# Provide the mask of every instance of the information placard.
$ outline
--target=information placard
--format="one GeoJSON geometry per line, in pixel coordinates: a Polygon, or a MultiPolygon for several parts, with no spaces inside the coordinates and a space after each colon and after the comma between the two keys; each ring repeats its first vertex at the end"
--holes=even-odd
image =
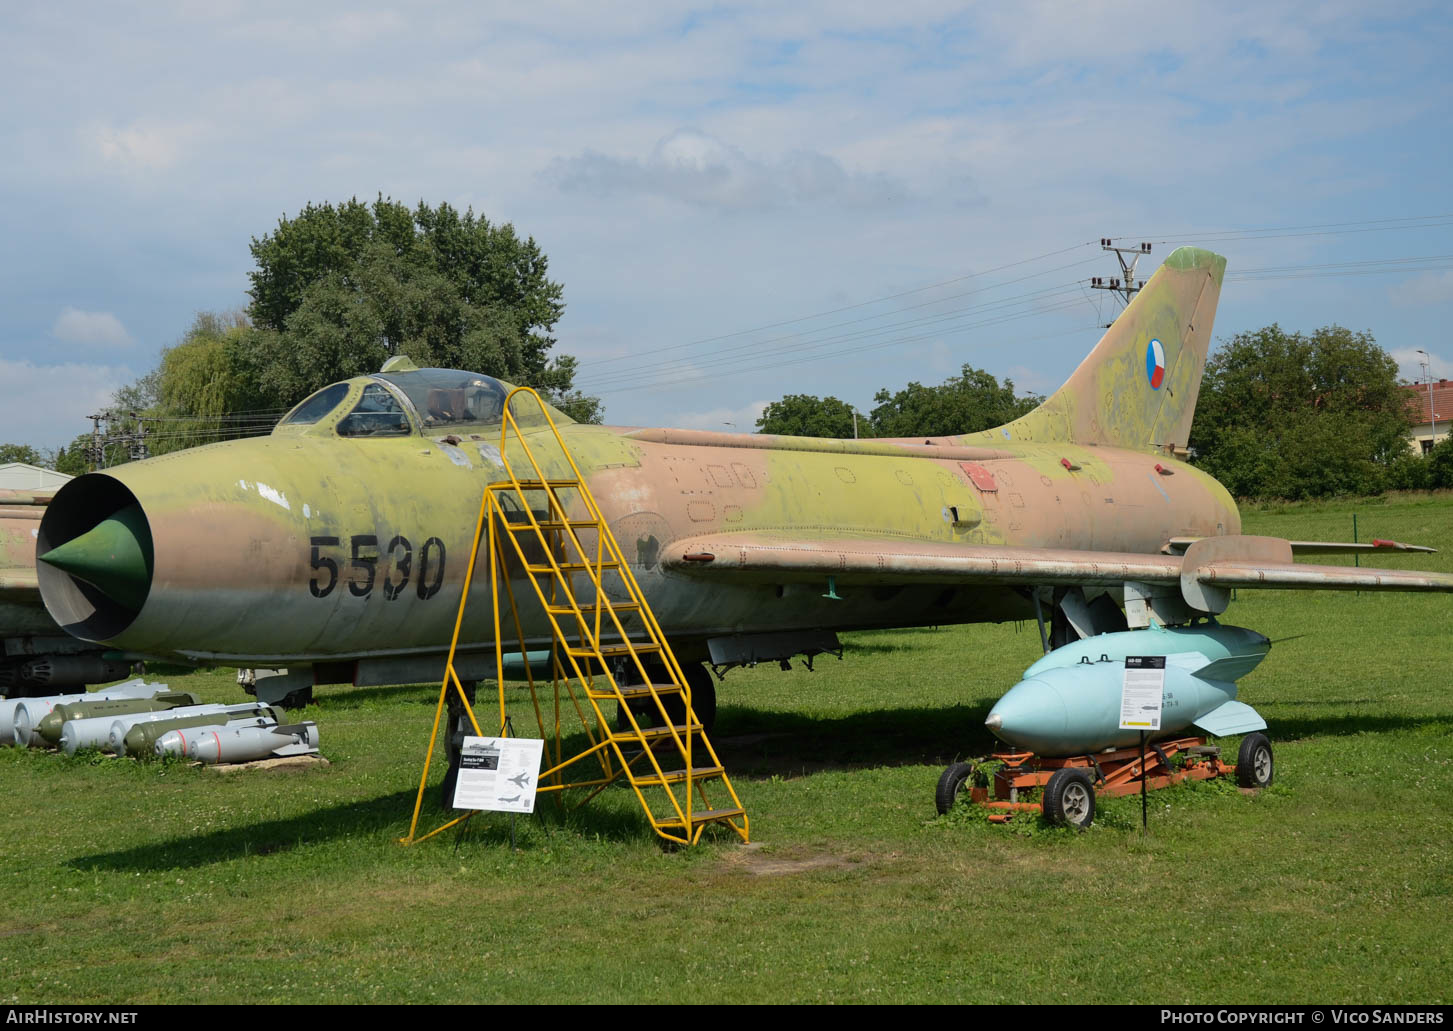
{"type": "Polygon", "coordinates": [[[460,766],[452,806],[457,809],[533,813],[543,748],[542,739],[514,738],[490,738],[467,736],[463,741],[460,766]]]}
{"type": "Polygon", "coordinates": [[[1153,732],[1160,730],[1165,674],[1165,656],[1126,656],[1125,663],[1119,729],[1153,732]]]}

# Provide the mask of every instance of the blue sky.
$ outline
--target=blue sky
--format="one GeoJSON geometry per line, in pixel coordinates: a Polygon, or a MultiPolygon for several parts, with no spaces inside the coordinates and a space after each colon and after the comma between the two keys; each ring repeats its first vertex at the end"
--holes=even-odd
{"type": "Polygon", "coordinates": [[[1418,347],[1432,354],[1434,375],[1453,376],[1453,217],[1450,186],[1453,19],[1439,4],[859,3],[602,5],[587,3],[370,5],[243,2],[9,7],[0,39],[0,225],[0,440],[54,447],[81,433],[115,388],[151,368],[200,311],[244,306],[250,241],[308,202],[383,195],[473,208],[538,240],[566,291],[559,349],[581,358],[579,386],[605,397],[609,422],[749,429],[762,404],[788,393],[834,394],[867,410],[877,388],[940,381],[968,362],[1038,391],[1052,390],[1092,345],[1115,304],[1077,285],[1117,269],[1093,242],[1105,235],[1156,242],[1143,274],[1179,243],[1201,243],[1227,254],[1230,272],[1215,325],[1218,338],[1271,323],[1308,330],[1331,322],[1371,331],[1414,377],[1418,347]]]}

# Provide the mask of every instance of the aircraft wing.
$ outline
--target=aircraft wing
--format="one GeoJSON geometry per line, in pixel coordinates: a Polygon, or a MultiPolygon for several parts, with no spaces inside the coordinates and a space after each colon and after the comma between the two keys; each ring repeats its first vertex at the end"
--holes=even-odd
{"type": "Polygon", "coordinates": [[[755,532],[725,532],[676,541],[663,550],[661,561],[665,569],[700,579],[734,582],[819,582],[832,575],[839,584],[895,584],[907,582],[980,585],[1116,585],[1131,581],[1149,584],[1178,584],[1189,599],[1198,586],[1205,589],[1258,588],[1453,592],[1453,573],[1316,565],[1293,562],[1290,541],[1248,536],[1208,538],[1189,544],[1184,554],[1142,554],[988,545],[967,545],[889,537],[840,537],[821,539],[755,532]]]}
{"type": "MultiPolygon", "coordinates": [[[[1375,538],[1368,542],[1289,541],[1293,555],[1388,553],[1398,552],[1407,553],[1436,553],[1436,549],[1424,546],[1411,545],[1387,539],[1375,538]]],[[[1189,537],[1170,538],[1167,547],[1171,553],[1184,553],[1187,548],[1201,538],[1189,537]]]]}

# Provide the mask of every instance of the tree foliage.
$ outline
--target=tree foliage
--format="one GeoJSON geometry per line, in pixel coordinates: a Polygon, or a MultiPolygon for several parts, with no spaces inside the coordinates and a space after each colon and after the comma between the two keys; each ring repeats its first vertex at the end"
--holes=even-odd
{"type": "MultiPolygon", "coordinates": [[[[835,397],[820,398],[812,395],[794,394],[768,404],[755,424],[762,433],[829,438],[851,438],[854,434],[854,418],[851,406],[835,397]]],[[[871,428],[866,417],[860,420],[859,435],[871,436],[871,428]]]]}
{"type": "Polygon", "coordinates": [[[1389,465],[1387,472],[1387,488],[1399,490],[1433,490],[1453,488],[1453,437],[1448,437],[1438,443],[1427,455],[1415,453],[1410,450],[1394,459],[1389,465]]]}
{"type": "MultiPolygon", "coordinates": [[[[116,394],[110,433],[133,434],[144,421],[147,445],[152,455],[267,430],[277,416],[322,386],[353,376],[377,372],[391,355],[408,354],[418,365],[468,369],[534,388],[579,422],[600,422],[603,413],[600,401],[574,390],[575,358],[550,354],[556,342],[551,333],[564,310],[562,285],[547,278],[548,261],[532,238],[520,239],[513,227],[443,204],[412,209],[381,196],[373,203],[309,204],[294,218],[282,218],[273,232],[252,240],[251,303],[246,311],[198,314],[182,339],[164,351],[159,368],[116,394]]],[[[56,466],[66,472],[85,472],[92,440],[88,432],[55,453],[56,466]]],[[[108,447],[103,465],[126,461],[130,450],[125,445],[108,447]]]]}
{"type": "Polygon", "coordinates": [[[5,443],[0,445],[0,464],[22,463],[40,467],[48,467],[48,463],[43,455],[31,446],[22,444],[5,443]]]}
{"type": "MultiPolygon", "coordinates": [[[[1011,379],[1002,383],[988,373],[965,364],[959,374],[934,387],[914,382],[895,392],[883,388],[874,395],[876,406],[869,414],[857,416],[857,435],[861,437],[916,437],[960,435],[986,429],[1012,421],[1036,407],[1042,399],[1034,395],[1016,396],[1011,379]]],[[[761,432],[821,437],[846,438],[854,436],[853,407],[834,397],[821,398],[810,395],[790,395],[768,405],[756,423],[761,432]]]]}
{"type": "Polygon", "coordinates": [[[249,314],[256,327],[254,344],[261,385],[286,406],[332,381],[377,370],[390,355],[407,354],[419,365],[468,369],[537,388],[575,412],[599,418],[599,406],[570,393],[576,366],[573,358],[548,354],[556,342],[550,334],[564,310],[562,285],[547,278],[548,261],[532,238],[521,239],[510,224],[492,224],[487,218],[443,204],[434,209],[421,202],[415,210],[380,196],[371,206],[354,199],[339,205],[308,205],[295,219],[281,219],[273,233],[254,239],[249,314]]]}
{"type": "Polygon", "coordinates": [[[1190,443],[1199,465],[1222,482],[1234,496],[1299,498],[1374,493],[1386,487],[1389,468],[1407,451],[1406,434],[1411,424],[1406,391],[1398,384],[1396,363],[1376,343],[1369,332],[1356,333],[1335,324],[1307,334],[1285,331],[1276,325],[1234,336],[1207,363],[1190,443]]]}
{"type": "Polygon", "coordinates": [[[883,388],[874,395],[876,405],[871,414],[875,436],[902,437],[959,435],[988,429],[1014,420],[1036,407],[1042,399],[1034,395],[1016,396],[1011,379],[1001,383],[988,372],[964,364],[959,374],[932,388],[913,381],[895,393],[883,388]]]}

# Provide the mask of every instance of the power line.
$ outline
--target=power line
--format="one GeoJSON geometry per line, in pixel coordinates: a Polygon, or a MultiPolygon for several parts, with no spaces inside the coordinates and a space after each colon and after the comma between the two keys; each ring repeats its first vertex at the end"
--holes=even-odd
{"type": "MultiPolygon", "coordinates": [[[[878,341],[835,350],[828,355],[817,355],[790,358],[782,361],[739,367],[731,371],[714,374],[713,380],[749,373],[819,361],[829,357],[834,359],[887,346],[896,346],[938,338],[938,332],[913,336],[901,337],[886,341],[878,341]]],[[[611,393],[627,393],[642,389],[682,385],[702,381],[698,375],[689,374],[647,381],[630,386],[614,389],[611,393]]],[[[985,321],[961,328],[974,329],[1015,321],[1040,312],[1026,314],[1022,313],[985,321]]],[[[1077,298],[1072,298],[1044,311],[1048,313],[1077,307],[1083,302],[1077,298]]],[[[1051,335],[1056,336],[1083,331],[1083,326],[1051,335]]],[[[1020,342],[1027,343],[1034,339],[1045,339],[1049,337],[1040,337],[1020,342]]],[[[734,362],[728,364],[741,365],[734,362]]]]}
{"type": "Polygon", "coordinates": [[[632,354],[597,360],[591,364],[602,365],[632,358],[711,343],[807,321],[892,300],[965,281],[1063,254],[1090,245],[1090,240],[1044,254],[958,277],[857,303],[730,333],[636,352],[632,354]]]}
{"type": "MultiPolygon", "coordinates": [[[[803,340],[793,349],[799,352],[817,350],[830,344],[879,337],[901,330],[960,320],[981,314],[1023,305],[1041,304],[1077,290],[1077,283],[1054,286],[1012,297],[885,325],[813,340],[803,340]]],[[[621,371],[590,381],[588,389],[608,389],[615,384],[629,381],[646,372],[657,378],[663,373],[707,367],[772,355],[781,351],[771,345],[809,335],[800,334],[711,352],[703,356],[681,359],[659,365],[621,371]]],[[[1025,316],[1042,313],[1043,307],[1021,313],[1025,316]]],[[[820,332],[834,327],[824,327],[820,332]]]]}
{"type": "Polygon", "coordinates": [[[1453,214],[1431,215],[1337,223],[1308,224],[1295,226],[1255,227],[1235,229],[1186,231],[1172,234],[1160,233],[1146,233],[1117,236],[1117,239],[1143,239],[1157,235],[1165,237],[1151,242],[1161,244],[1169,244],[1179,240],[1196,240],[1204,242],[1224,242],[1243,239],[1272,239],[1352,234],[1370,232],[1398,231],[1453,226],[1453,214]]]}
{"type": "MultiPolygon", "coordinates": [[[[673,358],[663,362],[650,362],[651,356],[690,349],[864,308],[1040,261],[1092,245],[1089,241],[970,274],[820,312],[742,330],[581,364],[588,385],[581,388],[616,393],[663,384],[681,384],[695,380],[700,369],[714,369],[733,362],[752,362],[775,353],[783,345],[791,345],[800,356],[787,363],[753,364],[752,369],[774,368],[859,353],[870,348],[857,345],[801,357],[803,351],[822,352],[826,344],[879,338],[873,346],[888,347],[924,338],[892,336],[888,334],[934,323],[947,323],[962,319],[983,306],[969,306],[930,316],[883,324],[824,338],[820,334],[899,316],[906,312],[946,303],[981,291],[970,291],[828,325],[673,358]],[[634,363],[589,377],[590,371],[625,361],[634,363]]],[[[1206,242],[1226,242],[1242,239],[1269,239],[1425,229],[1453,226],[1453,213],[1380,219],[1210,230],[1177,234],[1154,233],[1136,234],[1140,238],[1160,236],[1166,245],[1178,238],[1193,237],[1206,242]]],[[[1229,271],[1228,278],[1305,278],[1377,274],[1419,267],[1442,268],[1429,262],[1446,260],[1434,255],[1428,258],[1297,266],[1280,266],[1229,271]]],[[[1088,259],[983,288],[989,290],[1094,260],[1088,259]]],[[[1066,310],[1058,304],[1015,315],[1024,318],[1066,310]]],[[[957,332],[977,327],[965,325],[953,327],[957,332]]],[[[1054,286],[1043,292],[1051,296],[1060,289],[1054,286]]]]}
{"type": "MultiPolygon", "coordinates": [[[[770,364],[737,369],[718,374],[713,377],[713,381],[771,369],[801,364],[818,360],[814,358],[801,358],[770,364]]],[[[630,393],[642,390],[661,390],[673,388],[699,381],[689,376],[681,379],[658,383],[645,383],[613,391],[613,393],[630,393]]],[[[1095,325],[1073,327],[1062,331],[1021,339],[1017,343],[1026,344],[1059,337],[1101,329],[1102,327],[1095,325]]],[[[865,347],[846,350],[841,354],[848,354],[869,349],[865,347]]],[[[900,341],[906,343],[918,339],[931,339],[933,335],[918,338],[911,338],[900,341]]]]}

